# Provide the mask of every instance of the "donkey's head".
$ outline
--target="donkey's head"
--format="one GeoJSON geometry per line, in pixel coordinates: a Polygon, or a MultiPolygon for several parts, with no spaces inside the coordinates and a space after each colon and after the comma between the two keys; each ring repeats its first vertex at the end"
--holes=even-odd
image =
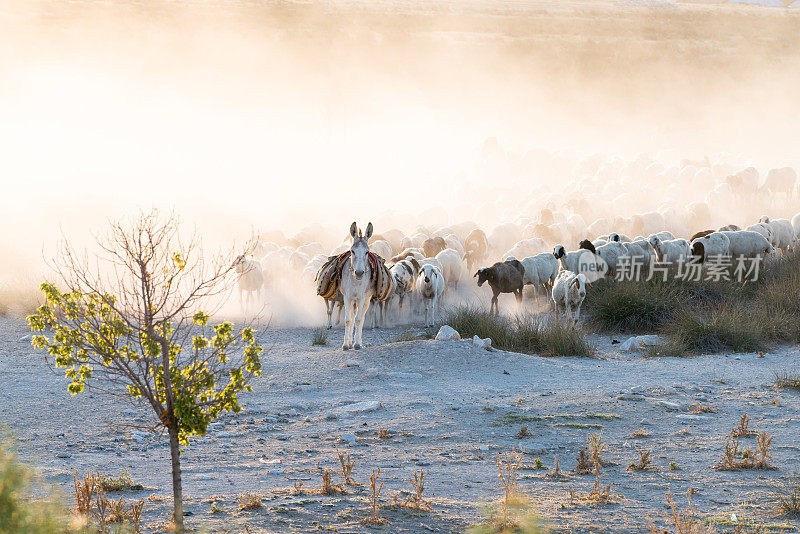
{"type": "Polygon", "coordinates": [[[353,239],[353,244],[351,248],[350,264],[356,279],[360,280],[363,276],[367,267],[367,254],[369,250],[368,242],[373,233],[373,226],[370,221],[367,226],[366,231],[362,236],[361,230],[357,228],[356,222],[353,222],[350,228],[350,234],[353,239]]]}

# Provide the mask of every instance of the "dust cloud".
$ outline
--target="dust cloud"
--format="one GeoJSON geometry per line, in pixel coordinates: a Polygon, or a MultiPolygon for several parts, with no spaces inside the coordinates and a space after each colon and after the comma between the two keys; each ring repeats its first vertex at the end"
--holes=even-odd
{"type": "MultiPolygon", "coordinates": [[[[3,184],[0,245],[0,280],[17,286],[45,275],[42,259],[52,253],[61,232],[83,245],[110,220],[153,207],[178,211],[214,247],[246,242],[253,233],[279,231],[288,239],[305,228],[309,241],[336,247],[352,219],[375,222],[377,233],[392,226],[410,234],[421,224],[433,228],[470,219],[485,227],[535,215],[549,197],[566,188],[576,164],[592,154],[633,162],[642,152],[668,166],[711,157],[736,169],[753,164],[763,173],[771,167],[797,166],[800,106],[800,16],[786,10],[724,8],[708,4],[653,8],[626,7],[610,2],[365,2],[321,3],[240,1],[134,2],[10,0],[0,13],[0,180],[3,184]]],[[[705,198],[707,191],[666,190],[665,184],[632,182],[630,193],[663,189],[665,198],[678,205],[705,198]]],[[[313,295],[285,315],[297,318],[310,308],[318,322],[321,305],[313,295]]],[[[272,301],[278,308],[296,294],[281,280],[272,301]]],[[[611,198],[595,212],[606,217],[621,215],[611,198]]]]}

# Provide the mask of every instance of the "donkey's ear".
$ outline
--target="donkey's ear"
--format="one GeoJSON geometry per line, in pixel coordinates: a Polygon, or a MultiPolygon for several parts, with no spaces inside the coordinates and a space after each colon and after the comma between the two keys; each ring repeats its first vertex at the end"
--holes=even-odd
{"type": "Polygon", "coordinates": [[[363,236],[367,239],[368,239],[372,236],[373,232],[373,226],[371,222],[369,222],[367,226],[365,235],[363,236]]]}
{"type": "Polygon", "coordinates": [[[473,276],[473,277],[477,277],[479,275],[480,271],[479,269],[473,276]]]}
{"type": "Polygon", "coordinates": [[[357,230],[357,226],[356,222],[351,223],[350,232],[351,237],[355,239],[357,230]]]}

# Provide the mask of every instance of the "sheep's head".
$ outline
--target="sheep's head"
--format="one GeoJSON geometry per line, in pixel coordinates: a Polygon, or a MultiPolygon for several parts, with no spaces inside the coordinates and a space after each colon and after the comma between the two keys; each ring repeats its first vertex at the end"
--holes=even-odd
{"type": "Polygon", "coordinates": [[[571,283],[571,287],[577,296],[582,300],[586,297],[586,290],[587,278],[585,274],[579,273],[571,283]]]}
{"type": "Polygon", "coordinates": [[[652,246],[654,250],[659,251],[660,248],[662,243],[661,239],[656,235],[651,235],[648,241],[651,246],[652,246]]]}
{"type": "Polygon", "coordinates": [[[614,232],[612,232],[609,236],[609,241],[619,242],[620,241],[620,237],[618,233],[614,232]]]}
{"type": "Polygon", "coordinates": [[[556,245],[554,248],[553,254],[556,259],[559,259],[564,257],[566,253],[564,248],[563,245],[556,245]]]}
{"type": "MultiPolygon", "coordinates": [[[[697,240],[692,243],[692,256],[697,257],[701,263],[704,261],[705,249],[704,245],[701,240],[697,240]]],[[[705,238],[700,238],[703,239],[705,238]]]]}
{"type": "Polygon", "coordinates": [[[357,280],[362,279],[367,267],[367,254],[369,251],[368,241],[373,233],[373,227],[371,221],[367,227],[366,232],[362,234],[361,230],[357,228],[356,222],[353,222],[350,228],[350,234],[353,239],[353,244],[351,248],[350,263],[354,275],[357,280]]]}
{"type": "Polygon", "coordinates": [[[478,278],[477,286],[481,287],[484,282],[493,280],[494,271],[490,268],[482,268],[477,271],[473,276],[478,278]]]}
{"type": "Polygon", "coordinates": [[[766,216],[762,216],[759,220],[759,222],[764,223],[769,223],[770,221],[769,217],[765,215],[766,216]]]}
{"type": "Polygon", "coordinates": [[[583,239],[579,244],[579,248],[587,250],[593,253],[597,253],[593,243],[587,239],[583,239]]]}

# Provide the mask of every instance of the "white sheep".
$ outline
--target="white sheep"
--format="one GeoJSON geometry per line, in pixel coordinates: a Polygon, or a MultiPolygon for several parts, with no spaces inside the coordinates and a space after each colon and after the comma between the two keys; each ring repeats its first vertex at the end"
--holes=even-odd
{"type": "Polygon", "coordinates": [[[552,299],[556,314],[558,314],[560,307],[564,307],[567,318],[577,324],[579,318],[581,306],[585,298],[586,294],[587,277],[583,273],[577,274],[570,271],[561,271],[556,278],[552,292],[552,299]]]}
{"type": "Polygon", "coordinates": [[[744,230],[750,231],[754,231],[759,233],[765,237],[770,243],[774,245],[775,241],[772,227],[770,224],[763,222],[759,222],[749,226],[744,230]]]}
{"type": "Polygon", "coordinates": [[[787,219],[768,219],[764,224],[768,225],[772,231],[773,236],[771,242],[775,249],[779,249],[783,252],[790,252],[796,250],[798,242],[797,235],[794,230],[792,222],[787,219]]]}
{"type": "Polygon", "coordinates": [[[369,244],[370,252],[374,253],[381,257],[382,259],[387,260],[392,257],[392,250],[391,246],[387,241],[383,240],[376,240],[369,244]]]}
{"type": "Polygon", "coordinates": [[[789,198],[792,195],[797,181],[797,173],[793,168],[789,167],[770,169],[759,189],[763,193],[768,194],[785,193],[789,198]]]}
{"type": "Polygon", "coordinates": [[[509,258],[509,257],[522,258],[533,256],[541,253],[547,250],[547,246],[544,240],[540,238],[532,238],[524,240],[520,240],[510,249],[503,255],[504,260],[509,258]]]}
{"type": "Polygon", "coordinates": [[[627,252],[627,256],[631,258],[631,262],[641,265],[645,268],[649,266],[653,258],[654,252],[648,240],[643,238],[639,239],[637,239],[630,242],[623,242],[622,244],[627,252]]]}
{"type": "Polygon", "coordinates": [[[452,283],[455,289],[458,289],[458,284],[463,274],[463,270],[462,255],[456,251],[448,248],[438,253],[434,258],[439,261],[441,267],[441,271],[447,284],[452,283]]]}
{"type": "Polygon", "coordinates": [[[656,234],[650,236],[649,242],[655,253],[657,261],[664,263],[676,263],[688,261],[691,254],[691,247],[689,243],[686,239],[679,239],[663,240],[656,234]]]}
{"type": "Polygon", "coordinates": [[[237,282],[239,289],[240,306],[243,313],[249,309],[251,298],[255,292],[259,301],[261,300],[261,293],[264,286],[264,272],[263,274],[261,263],[253,259],[249,259],[244,255],[239,255],[234,262],[234,269],[237,274],[237,282]],[[246,293],[246,298],[243,299],[243,293],[246,293]]]}
{"type": "Polygon", "coordinates": [[[720,257],[730,255],[730,238],[723,232],[714,232],[706,236],[697,238],[691,242],[692,250],[692,255],[699,258],[702,263],[711,257],[720,257]]]}
{"type": "Polygon", "coordinates": [[[552,253],[545,252],[537,255],[525,258],[521,261],[525,271],[523,278],[523,285],[532,285],[534,290],[535,299],[538,300],[539,296],[539,289],[545,290],[545,297],[552,287],[559,270],[559,265],[558,261],[552,253]]]}
{"type": "Polygon", "coordinates": [[[444,291],[445,285],[445,281],[441,271],[438,267],[430,264],[423,265],[415,283],[415,292],[424,303],[425,307],[425,326],[433,326],[435,323],[435,314],[438,302],[444,291]]]}
{"type": "Polygon", "coordinates": [[[774,250],[772,246],[764,236],[757,232],[744,230],[740,231],[721,232],[728,237],[729,243],[729,249],[728,254],[734,258],[747,257],[765,256],[774,250]]]}

